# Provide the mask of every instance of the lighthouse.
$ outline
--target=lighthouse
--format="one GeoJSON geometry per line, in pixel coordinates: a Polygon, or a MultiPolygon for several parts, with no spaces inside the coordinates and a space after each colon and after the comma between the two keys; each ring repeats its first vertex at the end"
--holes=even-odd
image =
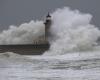
{"type": "Polygon", "coordinates": [[[50,32],[51,20],[51,15],[48,13],[44,22],[44,27],[45,25],[44,29],[44,33],[45,31],[44,35],[39,36],[39,37],[32,42],[35,44],[49,44],[48,39],[50,36],[50,32]]]}
{"type": "Polygon", "coordinates": [[[45,39],[47,40],[50,35],[50,31],[51,21],[51,16],[48,12],[48,16],[47,14],[46,19],[44,23],[45,25],[45,39]]]}

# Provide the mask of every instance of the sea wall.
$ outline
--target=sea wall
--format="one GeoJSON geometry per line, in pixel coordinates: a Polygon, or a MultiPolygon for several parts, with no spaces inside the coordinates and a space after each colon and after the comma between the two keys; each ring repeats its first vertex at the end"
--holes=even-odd
{"type": "Polygon", "coordinates": [[[12,52],[23,55],[42,55],[45,51],[49,49],[49,44],[43,44],[39,45],[41,44],[35,45],[29,44],[25,44],[23,45],[0,45],[0,53],[8,52],[12,52]]]}

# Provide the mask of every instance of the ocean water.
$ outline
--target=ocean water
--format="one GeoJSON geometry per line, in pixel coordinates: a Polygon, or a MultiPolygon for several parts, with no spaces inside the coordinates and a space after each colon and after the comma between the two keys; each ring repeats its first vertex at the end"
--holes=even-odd
{"type": "MultiPolygon", "coordinates": [[[[50,49],[40,56],[36,56],[30,55],[32,56],[24,55],[24,56],[13,53],[12,52],[0,53],[0,80],[100,80],[100,48],[98,40],[100,37],[100,31],[95,25],[91,24],[92,16],[91,14],[87,13],[83,13],[77,10],[71,10],[71,9],[67,7],[63,7],[65,8],[58,9],[52,13],[51,12],[52,19],[51,17],[52,24],[49,32],[51,36],[49,36],[48,40],[50,44],[50,49]]],[[[22,24],[18,27],[14,26],[9,26],[11,27],[7,30],[3,31],[0,35],[0,44],[33,44],[34,40],[44,34],[44,27],[43,21],[33,21],[33,20],[28,23],[24,23],[22,24]]]]}
{"type": "Polygon", "coordinates": [[[99,80],[100,78],[100,51],[98,50],[95,51],[81,52],[65,54],[66,55],[50,56],[27,56],[17,55],[14,53],[9,52],[5,53],[1,53],[0,56],[0,80],[99,80]]]}

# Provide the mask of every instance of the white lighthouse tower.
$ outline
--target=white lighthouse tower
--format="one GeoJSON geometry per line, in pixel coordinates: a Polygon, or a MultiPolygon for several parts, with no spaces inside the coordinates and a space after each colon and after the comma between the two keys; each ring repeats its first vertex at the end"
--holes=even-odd
{"type": "Polygon", "coordinates": [[[46,17],[46,21],[44,22],[45,26],[45,39],[47,40],[50,35],[50,31],[51,21],[51,17],[49,13],[48,14],[46,17]]]}

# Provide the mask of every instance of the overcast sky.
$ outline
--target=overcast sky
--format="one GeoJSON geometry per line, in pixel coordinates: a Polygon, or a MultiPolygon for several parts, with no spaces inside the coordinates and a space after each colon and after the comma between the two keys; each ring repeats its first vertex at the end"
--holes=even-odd
{"type": "Polygon", "coordinates": [[[51,12],[55,10],[56,8],[60,8],[66,6],[68,6],[72,8],[73,9],[79,9],[81,12],[90,13],[93,15],[93,19],[92,23],[99,27],[100,27],[100,0],[0,0],[0,31],[4,29],[6,29],[10,26],[8,25],[20,25],[21,23],[28,22],[33,19],[41,19],[46,15],[48,11],[51,12]]]}

